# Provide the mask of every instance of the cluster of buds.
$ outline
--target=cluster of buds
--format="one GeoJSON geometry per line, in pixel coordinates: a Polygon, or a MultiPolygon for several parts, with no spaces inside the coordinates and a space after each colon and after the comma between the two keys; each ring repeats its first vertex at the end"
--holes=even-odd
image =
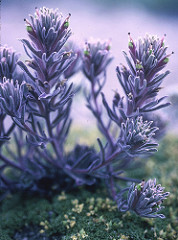
{"type": "Polygon", "coordinates": [[[96,41],[92,39],[92,40],[86,42],[82,57],[83,61],[83,71],[85,75],[91,82],[95,81],[96,78],[105,73],[107,67],[111,61],[112,59],[110,51],[111,46],[109,45],[111,44],[110,41],[106,41],[102,42],[99,40],[96,41]]]}
{"type": "Polygon", "coordinates": [[[22,78],[22,76],[20,74],[18,67],[17,62],[19,58],[19,54],[18,54],[11,48],[6,47],[8,46],[0,46],[0,82],[2,83],[4,81],[3,78],[6,77],[6,79],[12,79],[17,80],[18,77],[18,79],[19,83],[22,78]]]}
{"type": "Polygon", "coordinates": [[[121,69],[117,66],[117,75],[120,82],[126,95],[127,102],[126,105],[127,105],[125,113],[127,116],[131,116],[134,112],[139,111],[139,113],[151,112],[161,108],[169,105],[170,103],[162,103],[165,97],[158,99],[157,98],[158,93],[160,89],[160,86],[163,80],[170,72],[168,70],[164,73],[159,73],[167,64],[169,58],[171,54],[166,54],[167,49],[164,45],[164,38],[160,39],[156,36],[151,36],[147,35],[143,40],[139,38],[139,41],[135,43],[129,34],[129,51],[131,58],[129,58],[126,52],[123,52],[127,62],[129,68],[122,65],[121,69]]]}
{"type": "Polygon", "coordinates": [[[0,83],[0,106],[3,111],[8,115],[12,117],[21,118],[21,114],[23,113],[23,108],[25,103],[24,98],[24,94],[25,82],[23,82],[20,86],[17,81],[14,85],[13,80],[10,81],[5,78],[3,79],[3,83],[0,83]]]}
{"type": "Polygon", "coordinates": [[[142,77],[144,74],[144,78],[150,81],[156,73],[163,69],[169,61],[169,58],[173,52],[170,54],[166,54],[167,47],[165,46],[164,37],[160,40],[157,36],[153,36],[145,35],[147,36],[143,39],[139,39],[138,43],[135,43],[131,37],[130,32],[129,35],[129,44],[128,44],[131,57],[133,59],[133,63],[128,67],[132,66],[129,70],[133,70],[133,74],[137,75],[139,73],[142,77]]]}
{"type": "Polygon", "coordinates": [[[157,149],[158,144],[153,141],[153,137],[158,129],[157,127],[151,127],[152,122],[150,121],[151,122],[146,121],[144,122],[142,117],[136,117],[138,118],[133,118],[129,119],[124,123],[121,124],[121,131],[120,136],[118,142],[119,146],[124,149],[128,155],[132,157],[134,156],[138,156],[141,154],[146,154],[155,152],[157,149]]]}
{"type": "Polygon", "coordinates": [[[139,184],[138,185],[132,184],[129,189],[127,197],[127,200],[124,200],[123,196],[123,192],[120,193],[117,198],[118,206],[119,210],[124,212],[125,211],[133,211],[138,215],[142,217],[153,218],[157,218],[157,217],[161,218],[165,218],[166,217],[162,214],[158,214],[159,211],[163,208],[161,205],[162,203],[166,198],[169,194],[169,192],[164,192],[164,189],[160,184],[156,185],[156,179],[152,180],[149,180],[145,182],[144,180],[139,184]]]}
{"type": "Polygon", "coordinates": [[[35,74],[33,76],[23,62],[19,61],[18,63],[19,65],[35,83],[36,92],[37,92],[38,96],[44,93],[49,94],[53,88],[55,84],[59,83],[60,79],[62,75],[76,58],[75,54],[71,50],[66,52],[64,46],[66,42],[71,35],[71,31],[69,28],[69,21],[71,14],[62,22],[62,16],[57,9],[55,10],[43,7],[44,8],[36,9],[35,16],[30,15],[30,20],[24,19],[26,26],[27,31],[30,41],[26,39],[21,40],[24,45],[25,50],[30,59],[26,61],[27,65],[34,70],[35,74]]]}

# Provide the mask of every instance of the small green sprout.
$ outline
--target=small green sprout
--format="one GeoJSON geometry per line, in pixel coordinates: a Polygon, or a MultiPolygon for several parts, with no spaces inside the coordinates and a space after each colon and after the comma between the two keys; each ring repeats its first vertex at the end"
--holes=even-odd
{"type": "Polygon", "coordinates": [[[142,64],[138,63],[136,65],[136,69],[139,70],[143,69],[143,68],[142,64]]]}
{"type": "Polygon", "coordinates": [[[32,27],[28,25],[29,26],[26,26],[27,33],[28,32],[32,32],[33,31],[32,27]]]}
{"type": "Polygon", "coordinates": [[[130,41],[129,40],[128,47],[134,48],[133,47],[133,43],[130,41]]]}
{"type": "Polygon", "coordinates": [[[88,50],[84,50],[84,54],[85,56],[89,56],[90,54],[88,50]]]}
{"type": "Polygon", "coordinates": [[[69,22],[67,20],[64,24],[64,27],[67,28],[69,27],[69,22]]]}
{"type": "Polygon", "coordinates": [[[164,63],[168,63],[169,62],[169,58],[165,58],[163,61],[164,63]]]}
{"type": "Polygon", "coordinates": [[[137,186],[137,190],[140,191],[141,191],[141,184],[138,184],[137,186]]]}

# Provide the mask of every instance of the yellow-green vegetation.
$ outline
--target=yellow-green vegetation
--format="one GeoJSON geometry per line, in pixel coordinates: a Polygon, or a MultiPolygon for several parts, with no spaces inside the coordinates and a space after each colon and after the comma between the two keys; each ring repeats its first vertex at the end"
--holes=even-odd
{"type": "Polygon", "coordinates": [[[102,138],[102,136],[100,132],[99,132],[97,128],[86,127],[86,128],[80,126],[75,124],[76,125],[72,126],[70,131],[69,136],[66,143],[66,151],[70,151],[74,148],[72,147],[76,144],[87,145],[89,145],[90,147],[91,143],[95,144],[96,148],[98,147],[99,150],[99,147],[96,139],[99,138],[97,137],[102,138]]]}
{"type": "Polygon", "coordinates": [[[171,195],[165,202],[165,208],[163,211],[167,219],[149,219],[141,218],[130,212],[124,214],[117,211],[117,207],[113,201],[109,199],[106,190],[101,186],[98,188],[93,187],[87,188],[81,187],[69,193],[62,192],[51,199],[46,199],[39,197],[26,194],[21,195],[17,194],[12,196],[7,196],[0,205],[0,240],[21,240],[26,236],[31,240],[43,240],[83,240],[123,240],[136,239],[141,240],[150,239],[167,240],[178,239],[175,232],[178,232],[178,179],[177,175],[178,169],[178,138],[167,137],[160,143],[159,151],[155,156],[147,160],[146,164],[142,166],[142,171],[138,171],[136,166],[137,162],[144,161],[138,159],[135,164],[135,169],[128,173],[131,176],[142,178],[157,178],[157,182],[159,182],[166,187],[166,191],[170,191],[171,195]],[[29,235],[28,232],[33,234],[29,235]]]}

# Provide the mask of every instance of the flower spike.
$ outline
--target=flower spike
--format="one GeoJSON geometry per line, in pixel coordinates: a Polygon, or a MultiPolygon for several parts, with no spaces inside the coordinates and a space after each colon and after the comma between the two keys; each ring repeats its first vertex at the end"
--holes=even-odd
{"type": "Polygon", "coordinates": [[[164,189],[160,184],[156,185],[156,179],[152,180],[151,179],[145,182],[144,180],[139,184],[138,185],[132,184],[129,189],[127,197],[127,200],[124,200],[123,196],[123,192],[117,195],[118,208],[122,211],[133,211],[138,215],[142,217],[153,218],[164,218],[166,217],[162,214],[158,214],[158,213],[163,207],[161,206],[163,202],[170,193],[166,191],[164,194],[164,189]]]}

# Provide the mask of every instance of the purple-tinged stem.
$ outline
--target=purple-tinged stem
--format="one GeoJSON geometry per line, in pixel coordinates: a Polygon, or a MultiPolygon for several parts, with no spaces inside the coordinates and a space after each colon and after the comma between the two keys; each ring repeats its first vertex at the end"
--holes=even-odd
{"type": "Polygon", "coordinates": [[[4,162],[13,167],[19,170],[24,171],[24,169],[19,165],[14,162],[13,162],[6,157],[1,154],[0,155],[0,159],[4,162]]]}
{"type": "Polygon", "coordinates": [[[97,97],[95,93],[94,86],[94,82],[96,81],[91,81],[92,86],[91,86],[93,101],[94,99],[95,110],[97,114],[97,119],[102,129],[104,134],[110,145],[112,149],[114,148],[114,144],[112,138],[109,133],[107,128],[104,124],[101,117],[101,113],[98,106],[97,97]]]}
{"type": "Polygon", "coordinates": [[[46,112],[46,116],[45,118],[48,131],[49,136],[51,139],[51,143],[53,147],[53,149],[54,149],[59,160],[58,162],[60,167],[63,167],[61,163],[60,163],[60,160],[63,164],[63,157],[62,152],[58,149],[59,147],[54,136],[53,135],[50,121],[50,117],[49,112],[46,112]]]}

